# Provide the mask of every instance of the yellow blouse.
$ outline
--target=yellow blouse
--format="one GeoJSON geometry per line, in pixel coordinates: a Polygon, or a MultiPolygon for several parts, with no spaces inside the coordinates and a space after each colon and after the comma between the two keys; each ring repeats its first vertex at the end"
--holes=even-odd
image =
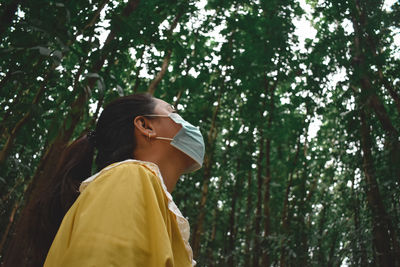
{"type": "Polygon", "coordinates": [[[153,163],[135,160],[128,160],[112,164],[83,182],[80,188],[81,193],[64,218],[48,253],[44,266],[48,267],[59,266],[125,266],[150,267],[173,266],[182,267],[196,265],[192,258],[192,251],[188,243],[189,235],[189,225],[176,206],[166,188],[157,165],[153,163]]]}

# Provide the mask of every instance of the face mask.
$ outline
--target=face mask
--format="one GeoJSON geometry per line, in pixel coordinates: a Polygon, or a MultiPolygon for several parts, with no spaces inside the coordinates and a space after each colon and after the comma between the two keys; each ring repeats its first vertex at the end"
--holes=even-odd
{"type": "Polygon", "coordinates": [[[170,144],[184,153],[193,159],[195,163],[184,171],[184,173],[189,173],[197,170],[201,168],[203,163],[205,151],[205,146],[204,142],[203,137],[199,129],[183,119],[179,114],[175,113],[171,113],[168,115],[158,115],[154,114],[148,115],[143,115],[143,116],[166,117],[170,117],[175,123],[183,125],[178,133],[172,138],[160,137],[155,137],[156,139],[171,140],[170,144]]]}

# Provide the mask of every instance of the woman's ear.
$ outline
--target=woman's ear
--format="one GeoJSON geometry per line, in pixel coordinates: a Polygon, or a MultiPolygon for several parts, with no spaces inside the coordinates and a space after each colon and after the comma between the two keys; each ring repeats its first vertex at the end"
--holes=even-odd
{"type": "Polygon", "coordinates": [[[134,120],[134,126],[135,128],[138,132],[146,137],[152,137],[156,135],[152,122],[152,121],[143,116],[136,116],[134,120]]]}

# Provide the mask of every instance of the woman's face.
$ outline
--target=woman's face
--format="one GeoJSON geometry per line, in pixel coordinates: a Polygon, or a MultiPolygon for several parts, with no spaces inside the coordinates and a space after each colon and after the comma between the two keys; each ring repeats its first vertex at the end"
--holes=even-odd
{"type": "MultiPolygon", "coordinates": [[[[152,121],[154,124],[155,129],[157,136],[162,137],[173,138],[179,131],[182,127],[181,125],[174,122],[171,118],[167,117],[154,117],[153,116],[152,121]]],[[[153,113],[157,115],[167,115],[167,116],[171,113],[177,113],[173,105],[170,104],[160,99],[156,98],[154,98],[154,99],[156,103],[153,113]]]]}
{"type": "Polygon", "coordinates": [[[182,127],[182,125],[175,123],[168,115],[171,113],[177,113],[172,105],[158,98],[154,98],[155,106],[152,115],[162,115],[166,117],[139,116],[135,119],[136,131],[136,138],[138,141],[140,149],[146,156],[153,157],[160,157],[168,161],[172,161],[180,166],[180,168],[184,169],[190,166],[194,163],[194,160],[170,144],[171,140],[158,139],[155,137],[173,138],[179,131],[182,127]]]}

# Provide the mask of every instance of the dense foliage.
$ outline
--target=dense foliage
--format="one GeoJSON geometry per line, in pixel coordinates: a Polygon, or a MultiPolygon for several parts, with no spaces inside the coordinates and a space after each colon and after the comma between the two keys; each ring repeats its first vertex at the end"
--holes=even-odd
{"type": "Polygon", "coordinates": [[[0,6],[0,190],[1,194],[0,249],[3,258],[18,228],[17,224],[32,198],[37,197],[65,145],[93,126],[103,105],[119,96],[146,91],[175,105],[185,119],[200,127],[206,142],[206,156],[203,169],[183,176],[174,193],[175,201],[192,225],[191,243],[198,266],[400,266],[400,140],[400,55],[399,38],[400,4],[381,0],[310,0],[303,2],[284,0],[204,1],[165,0],[93,1],[3,0],[0,6]],[[295,28],[299,21],[310,22],[316,37],[304,39],[295,28]]]}

